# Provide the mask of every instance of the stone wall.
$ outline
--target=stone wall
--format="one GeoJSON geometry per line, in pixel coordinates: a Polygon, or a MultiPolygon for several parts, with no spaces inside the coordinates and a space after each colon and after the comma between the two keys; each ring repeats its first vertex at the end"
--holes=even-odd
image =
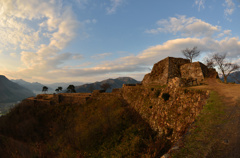
{"type": "Polygon", "coordinates": [[[177,58],[169,57],[169,68],[168,72],[169,76],[168,74],[168,79],[176,77],[181,77],[180,67],[185,64],[191,63],[190,62],[190,60],[188,59],[177,58]]]}
{"type": "Polygon", "coordinates": [[[197,79],[198,82],[202,81],[203,79],[207,77],[208,71],[207,67],[201,63],[199,62],[193,62],[195,63],[190,63],[182,65],[180,68],[181,76],[183,78],[187,78],[185,79],[190,78],[197,79]]]}
{"type": "Polygon", "coordinates": [[[122,90],[123,97],[128,103],[128,104],[138,112],[146,122],[148,122],[152,129],[156,131],[161,135],[164,135],[174,142],[180,138],[186,131],[190,124],[192,124],[202,109],[205,104],[209,92],[205,91],[197,90],[191,90],[179,88],[159,87],[142,86],[140,87],[124,87],[122,90]],[[166,101],[161,97],[163,93],[170,93],[170,98],[166,101]]]}
{"type": "Polygon", "coordinates": [[[167,82],[168,76],[169,62],[169,58],[166,58],[162,60],[157,63],[155,63],[152,69],[151,73],[145,75],[143,80],[142,83],[143,84],[166,84],[167,82]]]}
{"type": "Polygon", "coordinates": [[[146,85],[149,84],[160,84],[162,85],[167,84],[169,79],[172,78],[177,77],[181,77],[180,68],[181,65],[191,62],[187,59],[178,58],[168,57],[164,59],[155,64],[154,65],[152,70],[150,74],[145,75],[143,80],[142,83],[146,85]]]}
{"type": "MultiPolygon", "coordinates": [[[[207,91],[196,90],[192,90],[181,88],[174,86],[173,87],[157,85],[138,85],[132,86],[134,85],[124,85],[123,88],[117,90],[113,93],[101,93],[96,91],[94,95],[90,93],[63,93],[52,95],[48,94],[40,95],[36,96],[38,97],[26,99],[34,105],[41,103],[49,105],[58,105],[64,104],[81,105],[85,104],[88,99],[93,99],[99,101],[99,103],[105,103],[102,101],[108,98],[117,97],[121,101],[122,101],[137,111],[140,115],[151,127],[154,130],[160,135],[165,136],[174,143],[177,140],[185,133],[190,124],[192,124],[195,119],[202,109],[208,95],[207,91]],[[168,93],[170,96],[169,100],[165,101],[162,97],[163,93],[168,93]]],[[[177,76],[176,79],[180,79],[177,76]]]]}
{"type": "Polygon", "coordinates": [[[61,93],[57,94],[40,94],[35,97],[28,98],[24,100],[25,102],[33,104],[33,105],[41,103],[50,105],[57,104],[77,104],[82,105],[80,104],[85,104],[87,100],[91,97],[91,93],[61,93]]]}
{"type": "MultiPolygon", "coordinates": [[[[208,77],[212,77],[216,78],[218,77],[217,73],[215,69],[208,69],[205,65],[200,62],[189,63],[191,61],[187,59],[179,58],[168,57],[164,59],[155,64],[154,65],[152,70],[151,73],[145,75],[143,80],[142,83],[144,85],[159,85],[171,84],[175,82],[177,77],[178,78],[182,78],[186,80],[182,83],[186,85],[195,85],[197,84],[205,78],[208,77]],[[191,78],[194,80],[189,80],[191,78]],[[192,82],[196,82],[196,84],[194,83],[192,82]]],[[[177,80],[180,81],[180,79],[177,80]]],[[[183,85],[181,84],[180,84],[178,85],[183,85]]]]}

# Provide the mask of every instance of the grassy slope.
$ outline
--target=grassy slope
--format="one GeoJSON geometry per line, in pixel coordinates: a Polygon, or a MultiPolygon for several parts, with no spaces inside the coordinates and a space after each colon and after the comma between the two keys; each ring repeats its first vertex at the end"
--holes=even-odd
{"type": "Polygon", "coordinates": [[[223,123],[224,125],[224,106],[216,92],[211,92],[210,97],[208,100],[207,105],[205,105],[201,113],[186,135],[183,139],[182,142],[184,142],[183,146],[180,150],[173,153],[172,157],[176,158],[189,157],[196,158],[201,157],[205,157],[212,149],[212,148],[216,141],[216,138],[214,137],[214,133],[217,133],[218,127],[220,127],[223,123]]]}
{"type": "Polygon", "coordinates": [[[17,106],[8,114],[0,118],[0,155],[4,155],[6,157],[82,157],[80,156],[89,157],[133,157],[146,156],[153,157],[158,156],[165,152],[167,140],[157,138],[156,133],[152,131],[148,124],[144,122],[136,112],[128,107],[124,101],[114,96],[103,97],[101,101],[93,99],[89,100],[87,104],[81,106],[71,105],[50,106],[46,105],[34,105],[21,104],[17,106]]]}

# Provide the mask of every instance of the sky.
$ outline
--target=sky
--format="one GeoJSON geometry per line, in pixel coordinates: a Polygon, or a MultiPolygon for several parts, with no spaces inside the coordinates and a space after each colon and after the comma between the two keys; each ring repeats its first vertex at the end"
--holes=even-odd
{"type": "Polygon", "coordinates": [[[193,61],[203,61],[203,59],[213,53],[226,53],[229,61],[240,64],[240,0],[183,0],[185,1],[173,0],[164,1],[156,0],[0,0],[0,74],[12,79],[22,79],[29,82],[51,83],[58,82],[68,82],[77,81],[86,83],[104,80],[104,79],[122,77],[128,76],[141,81],[145,74],[150,72],[150,70],[155,63],[169,56],[176,57],[184,57],[181,52],[182,50],[196,46],[201,53],[201,55],[193,61]]]}

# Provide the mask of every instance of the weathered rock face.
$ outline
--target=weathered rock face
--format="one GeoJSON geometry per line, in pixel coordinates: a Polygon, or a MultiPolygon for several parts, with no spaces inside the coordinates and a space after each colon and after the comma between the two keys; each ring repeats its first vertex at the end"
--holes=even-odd
{"type": "Polygon", "coordinates": [[[180,70],[180,66],[187,63],[191,63],[190,62],[188,59],[176,58],[170,57],[168,57],[164,59],[155,64],[154,65],[152,70],[151,73],[150,73],[146,75],[145,76],[142,82],[142,83],[146,85],[147,84],[159,84],[163,85],[168,83],[168,79],[170,78],[179,77],[181,76],[180,70]]]}

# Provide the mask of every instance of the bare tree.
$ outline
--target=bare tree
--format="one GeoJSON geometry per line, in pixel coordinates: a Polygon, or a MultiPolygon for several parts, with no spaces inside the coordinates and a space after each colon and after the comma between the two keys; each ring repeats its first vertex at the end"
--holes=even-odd
{"type": "Polygon", "coordinates": [[[215,66],[214,63],[214,62],[212,58],[205,58],[204,61],[205,65],[209,68],[213,68],[215,66]]]}
{"type": "Polygon", "coordinates": [[[217,53],[215,53],[212,57],[212,59],[215,65],[219,67],[217,68],[222,72],[224,79],[224,83],[227,83],[227,77],[233,72],[239,69],[240,67],[239,65],[235,64],[232,63],[227,61],[226,58],[226,53],[222,55],[221,55],[217,53]]]}
{"type": "Polygon", "coordinates": [[[192,59],[197,57],[197,55],[198,57],[200,53],[199,49],[198,51],[196,46],[194,47],[193,48],[193,49],[186,48],[185,50],[182,50],[183,55],[188,59],[190,59],[191,64],[192,63],[192,59]]]}

